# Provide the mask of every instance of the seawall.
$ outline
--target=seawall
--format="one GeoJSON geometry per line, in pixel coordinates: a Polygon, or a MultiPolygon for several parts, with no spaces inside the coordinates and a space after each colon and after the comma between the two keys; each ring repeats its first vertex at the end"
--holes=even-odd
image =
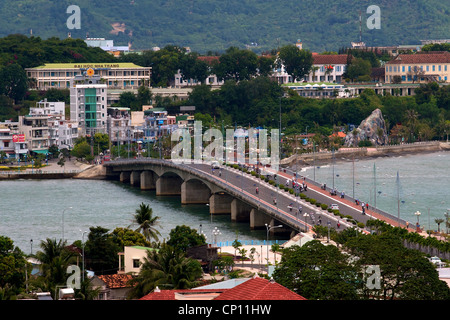
{"type": "Polygon", "coordinates": [[[397,145],[375,147],[353,148],[341,148],[334,152],[329,151],[303,154],[294,155],[281,161],[281,164],[285,166],[289,166],[296,163],[305,164],[321,163],[328,162],[333,159],[345,159],[371,157],[385,157],[401,155],[433,152],[450,150],[450,143],[435,141],[431,141],[429,142],[421,142],[397,145]]]}

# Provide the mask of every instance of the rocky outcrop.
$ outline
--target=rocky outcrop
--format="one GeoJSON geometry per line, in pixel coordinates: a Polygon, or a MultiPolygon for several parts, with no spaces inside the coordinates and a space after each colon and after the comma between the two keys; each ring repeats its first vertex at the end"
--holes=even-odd
{"type": "Polygon", "coordinates": [[[362,121],[358,128],[354,129],[354,131],[347,134],[344,144],[348,147],[357,147],[361,141],[369,141],[375,146],[385,145],[388,144],[388,138],[386,129],[386,125],[380,109],[375,109],[369,117],[362,121]]]}

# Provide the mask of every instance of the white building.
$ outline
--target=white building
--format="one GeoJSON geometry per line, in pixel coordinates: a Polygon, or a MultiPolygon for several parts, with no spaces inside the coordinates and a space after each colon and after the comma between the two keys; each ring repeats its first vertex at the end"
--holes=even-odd
{"type": "Polygon", "coordinates": [[[78,130],[80,135],[95,135],[95,133],[107,133],[107,85],[100,82],[100,77],[95,75],[85,75],[72,78],[70,88],[70,119],[78,124],[78,130]]]}
{"type": "Polygon", "coordinates": [[[294,79],[291,75],[287,73],[283,65],[274,70],[272,77],[276,78],[279,84],[302,82],[317,82],[340,83],[344,80],[343,75],[349,62],[349,56],[345,54],[334,55],[332,54],[327,55],[313,54],[313,63],[311,72],[302,79],[294,79]]]}
{"type": "Polygon", "coordinates": [[[65,89],[70,88],[70,82],[75,77],[85,75],[88,70],[92,69],[96,75],[101,79],[101,83],[107,84],[108,88],[132,90],[138,88],[142,85],[150,86],[151,67],[143,67],[130,63],[52,63],[33,68],[26,68],[28,78],[32,79],[30,86],[31,89],[35,89],[46,90],[50,88],[65,89]]]}
{"type": "Polygon", "coordinates": [[[135,275],[139,273],[145,257],[147,257],[147,252],[155,249],[147,247],[139,246],[124,246],[124,253],[119,253],[119,267],[118,274],[133,274],[135,275]]]}
{"type": "Polygon", "coordinates": [[[47,122],[49,134],[49,146],[56,145],[60,149],[66,148],[70,149],[73,147],[75,140],[78,136],[78,125],[76,122],[65,119],[65,102],[50,102],[45,99],[37,103],[35,108],[30,108],[30,115],[48,115],[49,117],[47,122]]]}
{"type": "Polygon", "coordinates": [[[109,135],[110,139],[112,145],[120,145],[131,144],[133,141],[133,129],[131,125],[131,117],[130,108],[108,107],[107,111],[108,115],[107,120],[107,131],[109,135]]]}

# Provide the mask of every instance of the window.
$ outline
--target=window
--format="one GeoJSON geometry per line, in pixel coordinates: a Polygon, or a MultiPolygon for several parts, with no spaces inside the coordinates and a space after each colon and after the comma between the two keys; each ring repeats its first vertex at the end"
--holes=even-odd
{"type": "Polygon", "coordinates": [[[435,71],[435,65],[432,66],[432,71],[435,71]]]}
{"type": "Polygon", "coordinates": [[[140,260],[138,259],[133,259],[133,268],[139,268],[140,266],[140,260]]]}
{"type": "Polygon", "coordinates": [[[402,72],[405,72],[405,66],[402,66],[402,72]]]}
{"type": "Polygon", "coordinates": [[[426,71],[429,71],[429,66],[427,65],[426,67],[426,71]]]}

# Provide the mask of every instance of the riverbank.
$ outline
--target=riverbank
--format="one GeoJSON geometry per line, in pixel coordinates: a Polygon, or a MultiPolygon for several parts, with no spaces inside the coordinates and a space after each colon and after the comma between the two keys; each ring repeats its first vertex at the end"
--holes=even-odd
{"type": "Polygon", "coordinates": [[[303,165],[307,166],[315,164],[316,165],[320,165],[329,164],[331,161],[340,160],[346,161],[354,159],[372,159],[382,157],[396,157],[406,155],[423,154],[444,151],[450,151],[450,142],[431,141],[429,142],[421,142],[406,144],[395,145],[375,147],[355,148],[341,148],[334,152],[330,151],[324,151],[313,153],[297,154],[282,160],[280,165],[290,167],[298,165],[303,165]]]}

